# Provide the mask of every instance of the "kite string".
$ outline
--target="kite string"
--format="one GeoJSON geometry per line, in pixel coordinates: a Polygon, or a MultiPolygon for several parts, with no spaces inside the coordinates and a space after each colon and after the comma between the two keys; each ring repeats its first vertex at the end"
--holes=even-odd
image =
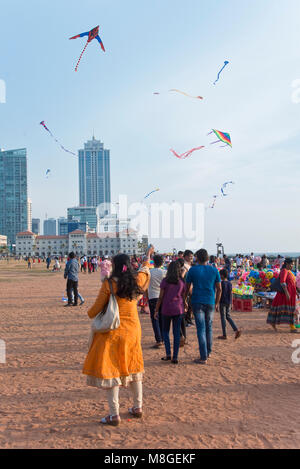
{"type": "Polygon", "coordinates": [[[78,71],[78,67],[82,57],[86,49],[89,42],[87,41],[84,48],[81,53],[75,68],[76,73],[78,71]]]}

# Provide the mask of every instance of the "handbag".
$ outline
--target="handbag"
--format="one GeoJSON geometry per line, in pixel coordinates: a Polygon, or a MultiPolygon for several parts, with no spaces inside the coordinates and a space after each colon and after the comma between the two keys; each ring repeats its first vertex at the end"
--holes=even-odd
{"type": "Polygon", "coordinates": [[[116,297],[113,292],[112,285],[110,280],[108,280],[110,289],[110,296],[108,304],[103,311],[100,312],[93,320],[91,326],[91,331],[89,341],[89,349],[92,344],[94,333],[106,333],[113,330],[120,328],[120,322],[119,309],[116,297]]]}
{"type": "Polygon", "coordinates": [[[274,279],[271,285],[271,291],[275,292],[284,293],[284,291],[281,285],[280,279],[279,277],[275,279],[274,279]]]}

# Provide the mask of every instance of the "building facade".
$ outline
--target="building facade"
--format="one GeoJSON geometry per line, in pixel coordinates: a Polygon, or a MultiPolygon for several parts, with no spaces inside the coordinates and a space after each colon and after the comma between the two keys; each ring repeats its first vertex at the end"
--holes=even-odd
{"type": "Polygon", "coordinates": [[[7,247],[7,236],[1,235],[0,236],[0,248],[4,248],[7,247]]]}
{"type": "Polygon", "coordinates": [[[130,219],[119,219],[117,214],[108,214],[110,215],[106,215],[100,219],[100,230],[99,228],[100,233],[110,232],[114,232],[118,233],[120,232],[124,232],[129,229],[130,223],[130,219]]]}
{"type": "Polygon", "coordinates": [[[33,233],[28,231],[19,233],[16,238],[16,255],[21,256],[36,256],[45,257],[49,255],[54,256],[64,256],[73,250],[78,257],[84,255],[91,256],[113,256],[121,252],[129,255],[138,254],[138,242],[137,233],[131,230],[125,233],[117,234],[119,233],[86,233],[80,230],[78,230],[63,236],[38,236],[33,233]]]}
{"type": "Polygon", "coordinates": [[[95,207],[80,207],[82,206],[69,208],[68,207],[67,212],[68,221],[80,221],[80,223],[88,223],[88,225],[89,229],[94,231],[95,233],[99,232],[99,227],[100,219],[98,215],[97,208],[95,207]]]}
{"type": "Polygon", "coordinates": [[[85,207],[96,207],[103,203],[111,203],[110,171],[110,150],[104,149],[104,144],[94,138],[84,144],[84,149],[79,150],[79,205],[85,207]]]}
{"type": "Polygon", "coordinates": [[[44,225],[43,234],[46,236],[56,236],[57,232],[57,223],[56,219],[51,218],[49,219],[44,220],[44,225]]]}
{"type": "Polygon", "coordinates": [[[16,233],[28,230],[28,213],[27,172],[27,154],[26,149],[15,149],[17,150],[0,151],[0,234],[7,236],[9,245],[14,244],[16,240],[16,233]]]}
{"type": "Polygon", "coordinates": [[[32,218],[32,229],[31,231],[37,235],[41,234],[40,233],[40,219],[36,218],[32,218]]]}
{"type": "Polygon", "coordinates": [[[32,231],[32,202],[30,198],[28,198],[27,203],[27,229],[28,231],[32,231]]]}
{"type": "Polygon", "coordinates": [[[75,220],[71,221],[66,221],[62,222],[61,220],[58,225],[59,227],[58,231],[58,235],[63,236],[61,235],[66,235],[76,230],[79,230],[84,232],[88,232],[89,227],[87,222],[80,222],[75,220]]]}

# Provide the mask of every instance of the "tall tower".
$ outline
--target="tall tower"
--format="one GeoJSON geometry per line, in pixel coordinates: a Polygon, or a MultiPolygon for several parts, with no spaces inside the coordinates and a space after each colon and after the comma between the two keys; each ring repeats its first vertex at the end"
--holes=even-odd
{"type": "Polygon", "coordinates": [[[27,154],[26,149],[15,149],[17,150],[0,151],[0,234],[7,236],[9,245],[16,243],[16,233],[27,231],[28,227],[28,205],[27,182],[27,154]]]}
{"type": "Polygon", "coordinates": [[[79,186],[80,206],[89,207],[96,207],[102,203],[111,203],[110,171],[110,150],[104,149],[104,144],[93,137],[92,139],[84,144],[84,149],[79,150],[79,186]]]}

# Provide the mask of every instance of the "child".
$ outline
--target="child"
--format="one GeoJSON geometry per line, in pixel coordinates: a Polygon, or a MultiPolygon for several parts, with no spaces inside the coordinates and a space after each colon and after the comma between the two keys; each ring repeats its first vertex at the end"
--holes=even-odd
{"type": "Polygon", "coordinates": [[[112,270],[112,264],[110,260],[106,256],[102,262],[100,264],[101,282],[103,282],[106,278],[110,277],[112,270]]]}
{"type": "Polygon", "coordinates": [[[154,318],[158,320],[160,307],[162,306],[161,312],[162,316],[163,337],[166,351],[166,357],[162,358],[163,361],[172,361],[173,364],[178,364],[178,355],[180,343],[180,335],[181,323],[184,317],[185,307],[185,300],[184,302],[186,287],[185,283],[183,280],[181,274],[181,268],[178,262],[171,262],[168,268],[166,278],[162,280],[160,287],[160,295],[157,304],[156,303],[154,318]],[[173,325],[173,334],[174,338],[173,349],[173,359],[171,356],[171,350],[169,334],[171,321],[173,325]]]}
{"type": "Polygon", "coordinates": [[[222,293],[220,303],[220,311],[223,336],[219,336],[218,339],[223,340],[227,340],[226,325],[226,320],[228,321],[235,333],[235,339],[238,339],[241,335],[242,331],[238,329],[230,315],[230,310],[232,302],[232,285],[230,281],[228,281],[228,270],[224,269],[220,271],[222,289],[222,293]]]}

